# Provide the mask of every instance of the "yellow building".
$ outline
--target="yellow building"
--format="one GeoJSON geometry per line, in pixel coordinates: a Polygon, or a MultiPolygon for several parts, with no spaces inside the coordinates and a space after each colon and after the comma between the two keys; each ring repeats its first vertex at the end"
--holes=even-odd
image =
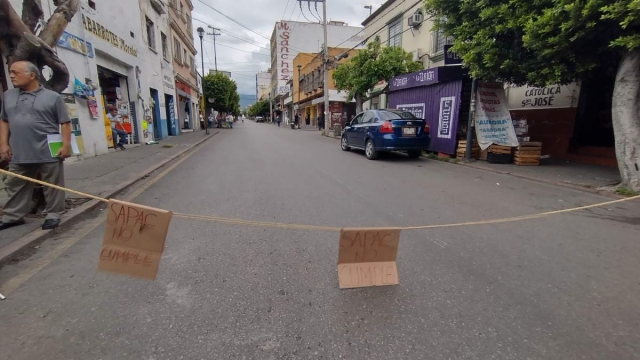
{"type": "MultiPolygon", "coordinates": [[[[293,61],[294,66],[292,95],[294,104],[298,104],[300,110],[302,125],[308,125],[317,126],[317,122],[318,116],[324,112],[324,70],[322,64],[322,54],[316,53],[299,53],[293,61]]],[[[330,105],[331,121],[331,127],[336,123],[341,123],[355,114],[355,102],[351,99],[346,99],[346,93],[336,90],[335,84],[333,80],[333,69],[329,69],[329,85],[328,83],[330,105]]],[[[342,59],[337,62],[340,63],[355,55],[358,50],[345,48],[329,48],[329,58],[335,58],[340,55],[347,53],[348,57],[342,59]]]]}

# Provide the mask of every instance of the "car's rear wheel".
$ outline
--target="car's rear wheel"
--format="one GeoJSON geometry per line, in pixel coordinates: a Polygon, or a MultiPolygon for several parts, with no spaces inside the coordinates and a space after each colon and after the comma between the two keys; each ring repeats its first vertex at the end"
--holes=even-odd
{"type": "Polygon", "coordinates": [[[417,159],[422,155],[422,151],[420,150],[415,150],[413,151],[409,151],[408,153],[408,157],[412,159],[417,159]]]}
{"type": "Polygon", "coordinates": [[[365,153],[366,157],[370,160],[375,160],[377,159],[379,154],[378,153],[375,149],[373,144],[372,140],[367,140],[365,147],[365,153]]]}
{"type": "Polygon", "coordinates": [[[341,149],[344,151],[349,151],[351,149],[348,145],[348,141],[346,137],[346,136],[343,135],[341,139],[341,149]]]}

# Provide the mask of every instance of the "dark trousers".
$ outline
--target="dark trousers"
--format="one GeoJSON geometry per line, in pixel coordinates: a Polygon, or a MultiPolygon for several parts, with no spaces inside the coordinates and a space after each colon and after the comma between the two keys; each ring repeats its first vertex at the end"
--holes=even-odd
{"type": "MultiPolygon", "coordinates": [[[[9,176],[6,189],[9,199],[3,208],[4,214],[2,221],[6,223],[14,222],[21,219],[30,212],[31,208],[32,195],[34,190],[34,183],[32,182],[9,176]]],[[[8,171],[31,178],[36,178],[38,171],[41,175],[42,181],[60,186],[64,186],[64,173],[62,160],[57,162],[28,164],[10,164],[8,171]]],[[[65,192],[44,186],[43,188],[46,204],[43,214],[49,219],[60,219],[61,214],[65,209],[65,192]]]]}
{"type": "Polygon", "coordinates": [[[123,145],[127,144],[127,139],[128,133],[120,129],[114,128],[112,128],[112,133],[117,134],[118,140],[116,143],[116,138],[115,134],[113,137],[114,143],[114,145],[119,144],[119,145],[123,145]]]}

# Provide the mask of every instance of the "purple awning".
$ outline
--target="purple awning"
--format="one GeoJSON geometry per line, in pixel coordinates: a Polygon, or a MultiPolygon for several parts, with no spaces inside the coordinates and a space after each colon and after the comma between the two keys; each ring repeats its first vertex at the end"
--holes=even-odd
{"type": "Polygon", "coordinates": [[[408,74],[393,77],[389,82],[389,92],[422,86],[426,86],[442,82],[462,79],[465,71],[461,66],[440,66],[442,67],[431,68],[408,74]]]}

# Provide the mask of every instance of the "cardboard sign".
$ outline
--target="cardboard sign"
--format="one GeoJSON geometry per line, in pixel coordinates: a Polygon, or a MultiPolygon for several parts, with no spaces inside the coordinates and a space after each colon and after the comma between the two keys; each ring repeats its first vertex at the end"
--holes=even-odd
{"type": "Polygon", "coordinates": [[[168,211],[115,200],[109,200],[107,212],[107,217],[102,247],[99,258],[98,270],[105,271],[151,279],[155,279],[158,269],[172,213],[168,211]]]}
{"type": "Polygon", "coordinates": [[[338,264],[339,288],[343,289],[376,286],[395,285],[399,284],[396,261],[400,230],[392,228],[364,228],[360,229],[342,229],[340,233],[338,264]]]}

